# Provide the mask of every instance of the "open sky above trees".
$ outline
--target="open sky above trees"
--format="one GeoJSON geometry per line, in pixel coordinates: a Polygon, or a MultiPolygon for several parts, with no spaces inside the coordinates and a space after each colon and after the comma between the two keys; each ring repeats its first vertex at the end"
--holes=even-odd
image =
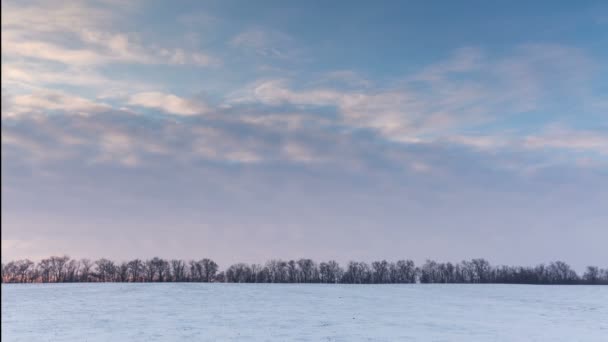
{"type": "Polygon", "coordinates": [[[205,254],[223,266],[242,261],[261,263],[274,258],[350,261],[397,260],[406,255],[420,265],[426,260],[466,260],[483,256],[494,264],[533,265],[565,259],[581,274],[587,264],[603,266],[608,258],[608,6],[605,1],[512,1],[499,3],[480,1],[385,1],[381,2],[321,1],[8,1],[2,3],[2,261],[67,254],[75,258],[127,260],[145,256],[188,260],[205,254]]]}

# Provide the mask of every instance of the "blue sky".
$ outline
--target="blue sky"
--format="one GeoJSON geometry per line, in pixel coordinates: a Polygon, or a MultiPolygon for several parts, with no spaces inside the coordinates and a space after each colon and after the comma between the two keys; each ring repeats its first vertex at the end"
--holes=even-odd
{"type": "Polygon", "coordinates": [[[51,254],[122,259],[155,256],[188,258],[211,257],[224,264],[236,261],[260,262],[272,257],[359,260],[406,258],[452,260],[483,256],[495,263],[534,264],[562,258],[576,266],[605,262],[608,216],[608,6],[601,1],[464,2],[406,1],[362,2],[240,1],[133,1],[128,4],[112,0],[93,2],[3,1],[2,6],[2,258],[36,258],[51,254]]]}

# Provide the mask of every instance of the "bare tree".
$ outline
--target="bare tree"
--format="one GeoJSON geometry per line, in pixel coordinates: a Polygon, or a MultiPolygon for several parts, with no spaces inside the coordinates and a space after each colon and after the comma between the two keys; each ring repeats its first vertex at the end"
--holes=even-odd
{"type": "Polygon", "coordinates": [[[200,261],[201,266],[202,264],[202,269],[203,281],[205,282],[209,282],[213,281],[216,274],[218,270],[218,265],[213,260],[205,258],[200,261]]]}
{"type": "Polygon", "coordinates": [[[144,262],[138,259],[118,264],[104,258],[92,263],[89,259],[73,260],[66,256],[61,257],[53,256],[35,263],[27,259],[8,262],[2,265],[1,279],[3,283],[52,282],[88,282],[92,281],[107,282],[172,282],[189,281],[204,282],[307,283],[350,283],[355,284],[384,283],[487,283],[544,284],[608,284],[608,269],[601,269],[595,266],[589,266],[581,277],[567,264],[561,261],[552,262],[547,266],[541,264],[534,267],[508,266],[493,266],[486,260],[479,258],[454,264],[428,260],[418,269],[412,260],[399,260],[395,262],[389,262],[385,260],[372,262],[371,266],[364,262],[349,262],[345,270],[335,261],[322,262],[318,265],[311,259],[304,259],[285,261],[278,259],[269,260],[265,265],[236,263],[221,273],[217,264],[209,258],[188,262],[188,268],[183,260],[173,260],[169,261],[156,257],[144,262]]]}
{"type": "Polygon", "coordinates": [[[19,283],[32,282],[33,280],[35,265],[32,261],[27,259],[23,260],[20,260],[8,262],[7,264],[2,266],[2,282],[13,283],[19,283]]]}
{"type": "Polygon", "coordinates": [[[175,260],[175,259],[171,261],[171,269],[172,281],[177,282],[182,282],[186,280],[186,278],[185,263],[181,260],[175,260]]]}
{"type": "Polygon", "coordinates": [[[319,268],[319,275],[321,283],[332,283],[336,284],[340,282],[343,276],[344,272],[337,262],[332,260],[333,261],[324,262],[320,263],[319,268]]]}
{"type": "Polygon", "coordinates": [[[43,259],[39,262],[37,266],[39,275],[41,279],[41,282],[46,283],[57,280],[52,277],[53,276],[52,267],[52,263],[50,258],[47,259],[43,259]]]}
{"type": "Polygon", "coordinates": [[[349,262],[343,278],[343,282],[347,283],[358,284],[370,283],[371,278],[371,274],[369,266],[364,262],[353,262],[349,262]]]}
{"type": "Polygon", "coordinates": [[[288,282],[291,283],[295,283],[299,282],[299,272],[297,263],[293,260],[291,260],[287,262],[287,266],[288,282]]]}
{"type": "Polygon", "coordinates": [[[257,283],[266,283],[270,282],[269,280],[269,276],[268,269],[265,267],[259,264],[252,264],[250,268],[251,268],[252,278],[252,282],[257,283]]]}
{"type": "Polygon", "coordinates": [[[152,260],[147,260],[144,262],[144,266],[143,268],[146,282],[151,282],[155,281],[157,272],[155,263],[152,262],[152,260]]]}
{"type": "Polygon", "coordinates": [[[492,270],[489,262],[484,259],[471,259],[471,264],[473,276],[473,282],[478,283],[486,283],[490,281],[492,276],[491,274],[492,270]]]}
{"type": "Polygon", "coordinates": [[[127,263],[129,279],[128,281],[135,282],[139,282],[145,280],[143,279],[144,269],[144,263],[139,259],[135,259],[130,261],[127,263]]]}
{"type": "Polygon", "coordinates": [[[197,282],[201,282],[203,278],[203,267],[201,263],[193,260],[189,262],[191,282],[192,281],[197,282]]]}
{"type": "Polygon", "coordinates": [[[571,269],[569,265],[561,261],[557,261],[552,263],[547,267],[547,271],[549,282],[553,284],[572,284],[577,282],[578,278],[577,274],[571,269]]]}
{"type": "Polygon", "coordinates": [[[280,283],[287,282],[288,278],[288,274],[287,263],[284,261],[276,259],[272,259],[266,263],[266,267],[268,271],[268,276],[269,282],[274,283],[280,283]]]}
{"type": "Polygon", "coordinates": [[[378,261],[372,262],[372,283],[392,283],[390,276],[389,267],[389,263],[385,260],[381,260],[383,261],[378,261]]]}
{"type": "Polygon", "coordinates": [[[128,282],[129,276],[129,268],[128,263],[124,262],[123,261],[120,265],[116,266],[116,281],[123,282],[128,282]]]}
{"type": "Polygon", "coordinates": [[[79,279],[78,274],[80,266],[80,264],[77,260],[71,259],[65,266],[65,281],[68,282],[77,282],[79,279]]]}
{"type": "Polygon", "coordinates": [[[19,282],[17,276],[19,272],[18,271],[18,265],[19,261],[12,261],[2,266],[2,278],[3,282],[10,283],[19,282]]]}
{"type": "Polygon", "coordinates": [[[90,281],[90,275],[93,265],[93,263],[88,259],[81,259],[79,263],[80,265],[80,277],[79,277],[81,282],[86,282],[90,281]]]}
{"type": "Polygon", "coordinates": [[[198,261],[189,261],[190,269],[190,275],[192,281],[201,282],[209,282],[214,281],[219,268],[217,264],[213,260],[205,258],[198,261]]]}
{"type": "Polygon", "coordinates": [[[67,262],[71,259],[67,256],[60,257],[54,256],[53,256],[49,259],[51,271],[51,276],[54,280],[56,282],[62,282],[64,281],[65,271],[65,266],[67,262]]]}
{"type": "Polygon", "coordinates": [[[301,282],[306,283],[315,282],[317,276],[317,272],[316,265],[313,260],[309,259],[299,259],[297,263],[300,273],[301,282]]]}
{"type": "Polygon", "coordinates": [[[596,284],[600,282],[600,270],[598,267],[592,266],[588,266],[586,271],[583,276],[583,279],[586,283],[591,284],[596,284]]]}
{"type": "Polygon", "coordinates": [[[107,259],[103,258],[96,261],[95,263],[97,267],[97,276],[100,282],[108,282],[115,281],[116,266],[114,262],[107,259]]]}
{"type": "Polygon", "coordinates": [[[251,275],[251,268],[246,264],[242,263],[238,263],[229,267],[226,271],[225,275],[226,279],[226,282],[241,283],[252,282],[251,275]]]}

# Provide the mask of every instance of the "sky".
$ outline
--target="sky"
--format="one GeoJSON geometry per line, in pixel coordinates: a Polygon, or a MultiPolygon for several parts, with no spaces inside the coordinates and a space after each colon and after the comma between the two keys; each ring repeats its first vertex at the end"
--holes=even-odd
{"type": "Polygon", "coordinates": [[[589,264],[608,265],[608,16],[606,1],[175,1],[18,1],[2,0],[2,260],[28,258],[35,260],[51,255],[122,260],[155,256],[190,259],[210,257],[222,265],[238,261],[261,262],[275,257],[350,260],[400,259],[454,261],[482,256],[495,264],[533,265],[563,259],[578,269],[589,264]]]}

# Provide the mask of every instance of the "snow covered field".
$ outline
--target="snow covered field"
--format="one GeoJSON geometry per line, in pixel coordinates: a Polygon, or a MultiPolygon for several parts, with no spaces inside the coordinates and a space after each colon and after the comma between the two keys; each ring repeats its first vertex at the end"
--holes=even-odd
{"type": "Polygon", "coordinates": [[[277,340],[322,341],[608,341],[608,286],[529,286],[507,285],[368,285],[230,284],[172,283],[160,284],[62,284],[2,285],[2,341],[253,341],[277,340]]]}

